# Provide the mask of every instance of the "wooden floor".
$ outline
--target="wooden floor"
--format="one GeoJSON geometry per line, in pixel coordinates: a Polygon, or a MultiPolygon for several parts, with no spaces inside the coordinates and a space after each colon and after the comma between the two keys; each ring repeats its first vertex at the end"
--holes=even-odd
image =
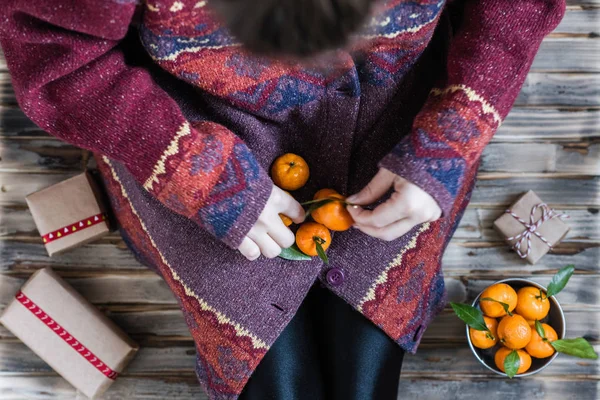
{"type": "MultiPolygon", "coordinates": [[[[586,336],[600,353],[600,57],[600,0],[569,0],[568,12],[557,31],[545,40],[515,107],[485,152],[477,186],[470,206],[444,257],[446,282],[452,301],[470,300],[489,283],[505,277],[529,277],[546,285],[552,274],[568,263],[576,264],[577,271],[565,291],[558,296],[565,310],[569,337],[586,336]],[[571,232],[566,240],[536,265],[530,267],[508,250],[492,228],[492,222],[517,195],[531,188],[555,208],[570,215],[571,232]]],[[[29,121],[18,108],[4,61],[0,56],[0,309],[7,303],[20,285],[38,268],[52,266],[88,299],[102,309],[142,345],[139,355],[103,398],[110,399],[204,399],[193,372],[195,354],[191,339],[173,296],[158,277],[136,262],[117,233],[52,260],[47,257],[24,200],[26,194],[64,179],[93,164],[89,153],[51,138],[29,121]]],[[[417,356],[406,356],[398,399],[512,399],[517,398],[600,400],[600,362],[574,359],[561,355],[542,373],[526,379],[505,380],[493,375],[477,363],[466,344],[463,324],[445,310],[427,331],[417,356]]],[[[82,397],[4,328],[0,326],[0,399],[73,399],[82,397]]]]}

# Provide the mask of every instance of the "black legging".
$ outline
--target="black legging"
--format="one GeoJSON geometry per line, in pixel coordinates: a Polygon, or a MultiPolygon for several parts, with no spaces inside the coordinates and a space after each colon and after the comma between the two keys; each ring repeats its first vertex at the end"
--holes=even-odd
{"type": "Polygon", "coordinates": [[[404,351],[377,327],[341,299],[317,283],[311,289],[292,320],[269,350],[250,379],[239,400],[396,400],[404,351]]]}

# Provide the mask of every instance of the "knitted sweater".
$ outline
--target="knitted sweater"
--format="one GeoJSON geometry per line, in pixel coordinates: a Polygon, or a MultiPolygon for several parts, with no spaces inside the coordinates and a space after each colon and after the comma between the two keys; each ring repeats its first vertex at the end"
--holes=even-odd
{"type": "Polygon", "coordinates": [[[196,374],[211,398],[235,399],[270,346],[294,314],[315,279],[320,280],[410,352],[414,352],[429,321],[444,307],[445,295],[440,258],[470,198],[481,153],[514,102],[542,39],[559,23],[564,11],[564,0],[478,0],[446,3],[442,0],[389,0],[378,2],[370,23],[359,33],[351,48],[336,51],[309,65],[285,63],[247,53],[211,13],[209,2],[193,0],[149,0],[141,5],[132,0],[92,1],[44,0],[6,0],[0,10],[0,38],[18,100],[24,112],[44,130],[75,145],[94,151],[124,238],[138,259],[159,273],[178,298],[198,351],[196,374]],[[319,188],[330,187],[348,195],[361,189],[382,166],[406,178],[433,196],[443,210],[442,219],[417,226],[396,241],[382,242],[354,230],[336,233],[328,253],[332,265],[344,272],[343,284],[333,285],[325,279],[329,267],[319,261],[295,262],[275,258],[249,262],[231,248],[237,247],[264,207],[273,185],[266,171],[276,156],[286,152],[300,153],[311,167],[311,181],[294,196],[305,201],[319,188]]]}

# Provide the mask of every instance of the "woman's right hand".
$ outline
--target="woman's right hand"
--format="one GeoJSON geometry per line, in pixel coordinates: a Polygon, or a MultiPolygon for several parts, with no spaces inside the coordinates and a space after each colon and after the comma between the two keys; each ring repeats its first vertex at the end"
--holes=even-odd
{"type": "Polygon", "coordinates": [[[296,223],[304,222],[305,212],[302,206],[293,197],[274,185],[273,189],[263,211],[254,225],[243,240],[238,249],[248,260],[256,260],[261,254],[268,258],[275,258],[280,254],[283,248],[287,248],[293,245],[295,241],[295,237],[289,228],[285,226],[279,215],[284,214],[290,218],[296,223]]]}

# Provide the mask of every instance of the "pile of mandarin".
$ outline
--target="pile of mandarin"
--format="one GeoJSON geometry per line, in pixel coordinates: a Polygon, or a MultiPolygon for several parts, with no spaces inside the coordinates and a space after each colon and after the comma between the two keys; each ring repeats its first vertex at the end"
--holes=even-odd
{"type": "Polygon", "coordinates": [[[543,321],[547,316],[550,309],[550,301],[544,291],[532,286],[524,287],[516,291],[509,285],[504,283],[497,283],[484,290],[480,297],[479,306],[484,315],[484,320],[489,332],[469,328],[469,335],[474,346],[483,349],[490,349],[499,343],[501,347],[495,353],[494,360],[497,367],[504,373],[504,360],[514,349],[519,355],[519,367],[516,374],[525,373],[531,366],[532,361],[531,357],[542,359],[552,356],[555,350],[549,342],[559,339],[556,332],[549,324],[542,323],[547,340],[543,340],[535,329],[535,321],[543,321]],[[508,306],[508,314],[505,307],[502,303],[508,306]]]}
{"type": "MultiPolygon", "coordinates": [[[[302,223],[298,228],[295,235],[297,248],[307,256],[318,256],[318,246],[325,251],[331,244],[331,231],[344,231],[350,228],[354,222],[352,218],[346,209],[345,197],[341,195],[334,190],[325,188],[318,191],[314,194],[313,200],[322,200],[321,205],[311,211],[310,217],[314,220],[302,223]]],[[[271,176],[275,185],[288,192],[300,189],[306,184],[310,176],[309,167],[305,160],[300,156],[292,153],[286,153],[275,160],[271,168],[271,176]]],[[[281,220],[289,227],[293,221],[288,217],[280,213],[281,220]]]]}

